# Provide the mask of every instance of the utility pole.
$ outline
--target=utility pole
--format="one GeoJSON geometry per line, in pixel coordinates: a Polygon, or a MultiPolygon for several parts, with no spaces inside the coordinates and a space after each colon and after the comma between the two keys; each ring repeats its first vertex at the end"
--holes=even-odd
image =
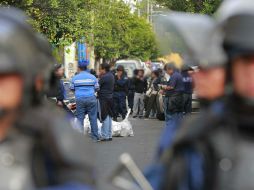
{"type": "Polygon", "coordinates": [[[147,0],[147,21],[150,22],[150,0],[147,0]]]}

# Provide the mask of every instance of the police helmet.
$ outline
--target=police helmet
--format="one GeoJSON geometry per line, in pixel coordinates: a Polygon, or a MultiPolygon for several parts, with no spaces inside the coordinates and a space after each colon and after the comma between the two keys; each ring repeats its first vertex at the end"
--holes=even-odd
{"type": "Polygon", "coordinates": [[[48,64],[48,60],[42,50],[42,44],[40,44],[35,32],[33,31],[31,26],[26,22],[27,18],[22,12],[16,9],[10,8],[0,8],[0,70],[0,74],[16,73],[21,75],[23,78],[25,87],[24,88],[24,95],[23,106],[30,105],[33,94],[31,93],[31,89],[34,85],[34,81],[35,77],[41,69],[43,64],[48,64]]]}
{"type": "Polygon", "coordinates": [[[226,62],[226,57],[221,46],[222,42],[222,35],[217,29],[215,20],[210,17],[206,15],[188,13],[176,12],[171,12],[158,17],[159,21],[157,22],[162,22],[162,30],[164,30],[166,34],[170,33],[174,30],[175,37],[179,38],[183,42],[184,50],[182,53],[184,56],[184,63],[193,66],[197,66],[202,67],[208,69],[212,67],[224,66],[226,62]]]}
{"type": "Polygon", "coordinates": [[[235,57],[242,55],[254,55],[254,40],[253,36],[254,32],[254,0],[227,0],[222,3],[216,14],[219,23],[224,33],[224,47],[227,53],[229,58],[232,59],[235,57]]]}

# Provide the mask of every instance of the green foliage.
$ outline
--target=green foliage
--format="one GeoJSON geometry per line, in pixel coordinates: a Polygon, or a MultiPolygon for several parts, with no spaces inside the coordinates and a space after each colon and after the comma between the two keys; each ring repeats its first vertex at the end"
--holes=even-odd
{"type": "Polygon", "coordinates": [[[167,7],[172,10],[197,13],[209,14],[213,14],[217,9],[222,0],[157,0],[157,3],[167,7]]]}
{"type": "Polygon", "coordinates": [[[87,43],[95,48],[96,57],[98,58],[111,59],[109,60],[125,57],[135,57],[146,60],[156,56],[156,47],[155,38],[153,34],[151,26],[144,20],[131,13],[129,8],[123,1],[115,0],[33,0],[5,0],[0,2],[0,5],[14,6],[20,8],[26,12],[32,19],[29,21],[36,30],[46,35],[50,42],[56,47],[60,47],[71,44],[73,42],[84,37],[87,43]]]}
{"type": "Polygon", "coordinates": [[[130,14],[130,10],[128,6],[122,2],[117,0],[104,0],[96,10],[94,20],[94,44],[96,52],[97,57],[101,57],[107,59],[127,58],[130,57],[138,58],[143,60],[147,60],[151,58],[156,56],[156,44],[154,34],[152,31],[152,27],[143,19],[134,14],[130,14]],[[110,6],[106,5],[110,4],[110,6]]]}

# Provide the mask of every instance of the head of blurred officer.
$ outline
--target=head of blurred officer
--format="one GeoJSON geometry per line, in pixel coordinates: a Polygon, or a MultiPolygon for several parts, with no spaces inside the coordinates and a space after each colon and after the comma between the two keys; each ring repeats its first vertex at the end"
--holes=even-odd
{"type": "Polygon", "coordinates": [[[170,76],[175,72],[176,68],[174,63],[167,63],[164,68],[165,72],[170,76]]]}
{"type": "Polygon", "coordinates": [[[54,73],[57,78],[63,78],[64,76],[64,68],[62,64],[55,64],[54,69],[54,73]]]}
{"type": "Polygon", "coordinates": [[[41,45],[38,43],[39,41],[31,27],[26,22],[27,18],[19,11],[15,9],[11,9],[1,8],[0,11],[0,95],[0,124],[2,132],[7,128],[10,127],[20,113],[28,108],[33,103],[35,88],[35,83],[38,73],[38,69],[41,69],[42,62],[45,61],[45,54],[41,52],[41,45]]]}
{"type": "Polygon", "coordinates": [[[176,35],[180,36],[184,43],[186,51],[184,53],[184,64],[193,67],[194,65],[197,69],[192,74],[195,90],[196,94],[204,105],[206,105],[210,102],[224,95],[225,73],[224,64],[225,66],[226,58],[224,51],[223,53],[221,35],[220,31],[216,30],[216,23],[214,19],[208,16],[199,14],[183,13],[172,13],[168,18],[168,22],[175,27],[176,31],[177,31],[176,35]]]}
{"type": "Polygon", "coordinates": [[[119,78],[123,77],[125,70],[124,71],[124,66],[120,65],[119,65],[116,70],[116,73],[118,77],[119,78]]]}
{"type": "Polygon", "coordinates": [[[254,30],[254,2],[251,0],[247,0],[243,1],[239,0],[233,1],[225,1],[221,6],[218,11],[218,17],[219,23],[224,33],[224,48],[229,58],[228,71],[228,82],[232,89],[233,93],[238,100],[242,100],[242,104],[244,101],[246,105],[254,106],[254,44],[253,36],[254,30]]]}
{"type": "Polygon", "coordinates": [[[197,96],[198,97],[203,100],[211,101],[223,96],[224,95],[225,81],[225,68],[223,67],[205,68],[199,67],[193,72],[191,72],[191,76],[192,76],[195,88],[195,92],[197,96]]]}
{"type": "Polygon", "coordinates": [[[100,76],[105,74],[109,72],[110,72],[110,65],[107,63],[102,63],[99,68],[100,76]]]}

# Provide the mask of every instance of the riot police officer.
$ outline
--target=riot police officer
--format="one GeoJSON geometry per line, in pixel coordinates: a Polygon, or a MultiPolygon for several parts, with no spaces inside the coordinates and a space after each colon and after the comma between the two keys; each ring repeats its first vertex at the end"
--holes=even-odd
{"type": "MultiPolygon", "coordinates": [[[[166,23],[177,30],[177,35],[181,35],[184,40],[185,45],[188,50],[184,55],[184,63],[190,66],[194,66],[199,68],[199,72],[195,72],[191,75],[196,75],[202,72],[202,77],[204,77],[206,73],[218,73],[217,70],[221,69],[223,72],[226,59],[221,46],[220,36],[221,36],[219,32],[215,31],[216,26],[215,21],[207,16],[185,13],[173,13],[162,19],[168,18],[166,23]],[[199,28],[202,24],[203,28],[199,28]],[[193,28],[190,32],[189,28],[193,28]],[[198,41],[201,43],[193,43],[198,41]]],[[[157,150],[156,160],[146,173],[146,175],[154,189],[162,189],[163,177],[165,174],[165,164],[169,159],[163,157],[170,151],[174,140],[179,133],[181,133],[184,127],[177,125],[178,130],[174,133],[170,130],[165,129],[161,136],[159,146],[157,150]]],[[[204,92],[206,86],[211,84],[213,74],[208,74],[208,85],[203,80],[202,85],[199,83],[195,83],[195,77],[194,80],[195,86],[200,85],[197,89],[197,95],[207,100],[207,102],[218,101],[214,99],[207,98],[210,97],[219,98],[215,95],[225,94],[221,90],[221,84],[224,84],[224,78],[221,76],[215,76],[219,78],[213,81],[218,81],[218,89],[206,94],[204,92]],[[210,94],[214,94],[211,97],[210,94]]],[[[189,132],[194,132],[199,129],[199,124],[205,121],[204,115],[207,114],[207,107],[201,109],[200,114],[185,118],[182,125],[188,126],[189,132]],[[199,118],[204,118],[203,121],[199,118]]],[[[222,106],[216,106],[216,111],[219,115],[222,106]]],[[[197,174],[199,171],[197,167],[197,174]]]]}
{"type": "Polygon", "coordinates": [[[127,112],[126,103],[126,99],[128,92],[128,79],[125,73],[124,67],[121,65],[119,65],[116,70],[115,79],[114,92],[113,96],[114,100],[114,121],[117,121],[118,114],[122,116],[122,119],[125,119],[127,112]]]}
{"type": "Polygon", "coordinates": [[[1,161],[0,166],[0,171],[2,175],[0,186],[1,189],[27,189],[48,188],[52,189],[57,188],[76,189],[80,188],[87,189],[94,185],[94,180],[91,174],[93,169],[86,161],[87,156],[79,155],[88,150],[84,138],[74,131],[65,119],[65,115],[60,111],[43,104],[43,98],[45,83],[48,79],[49,65],[53,59],[51,55],[50,50],[43,40],[39,39],[31,28],[26,22],[27,18],[23,14],[16,10],[10,9],[0,9],[0,92],[1,90],[0,105],[1,112],[0,123],[1,127],[0,132],[1,139],[0,152],[1,161]]]}
{"type": "Polygon", "coordinates": [[[193,127],[185,125],[183,131],[177,138],[170,152],[168,168],[168,172],[165,179],[164,189],[180,189],[184,186],[188,189],[251,189],[254,187],[252,174],[253,156],[253,123],[254,103],[253,105],[254,93],[253,87],[254,81],[253,75],[254,69],[254,50],[253,35],[254,2],[250,0],[243,1],[242,0],[224,1],[217,14],[217,18],[219,22],[219,26],[224,33],[223,46],[227,54],[229,59],[227,67],[227,95],[222,112],[216,115],[214,110],[216,106],[212,105],[208,112],[198,120],[199,124],[194,133],[186,129],[193,127]],[[177,170],[182,172],[175,174],[176,169],[174,164],[178,164],[177,170]]]}

